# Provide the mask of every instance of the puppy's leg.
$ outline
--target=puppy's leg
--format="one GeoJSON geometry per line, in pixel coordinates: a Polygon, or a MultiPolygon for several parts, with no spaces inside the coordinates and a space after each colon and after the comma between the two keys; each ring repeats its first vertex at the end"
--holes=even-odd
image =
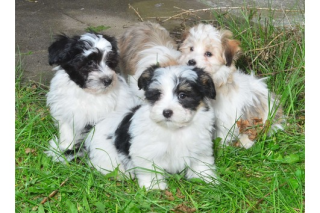
{"type": "Polygon", "coordinates": [[[229,129],[223,126],[221,126],[217,128],[216,133],[216,137],[222,138],[221,139],[221,144],[227,146],[231,144],[233,140],[234,137],[235,139],[235,133],[233,128],[231,129],[229,129]]]}
{"type": "Polygon", "coordinates": [[[217,177],[215,173],[215,170],[216,168],[214,164],[214,157],[212,156],[204,156],[198,159],[193,159],[191,160],[191,164],[187,171],[186,176],[187,179],[196,178],[200,178],[204,180],[206,182],[212,182],[216,184],[218,184],[217,177]]]}
{"type": "Polygon", "coordinates": [[[74,155],[64,155],[63,153],[67,150],[72,150],[74,147],[74,142],[76,139],[74,134],[74,130],[71,128],[69,124],[65,123],[61,123],[59,126],[59,133],[60,135],[59,140],[55,135],[54,138],[49,141],[49,150],[44,152],[48,155],[46,156],[51,156],[55,162],[65,162],[65,160],[70,161],[74,158],[74,155]]]}
{"type": "Polygon", "coordinates": [[[240,146],[246,148],[244,149],[248,149],[250,148],[254,145],[254,141],[250,140],[247,134],[240,134],[239,136],[240,146]]]}
{"type": "Polygon", "coordinates": [[[76,136],[77,133],[75,129],[67,123],[65,123],[61,122],[59,126],[59,135],[60,133],[59,142],[59,148],[62,152],[68,149],[71,150],[74,148],[75,142],[77,140],[76,136]]]}
{"type": "Polygon", "coordinates": [[[115,168],[119,167],[119,169],[123,174],[125,171],[124,166],[122,165],[117,151],[116,148],[113,143],[112,139],[107,139],[105,135],[106,134],[98,134],[92,138],[92,135],[89,135],[86,140],[85,145],[89,153],[90,160],[90,164],[103,174],[105,174],[109,173],[115,169],[115,168]]]}
{"type": "Polygon", "coordinates": [[[152,164],[148,165],[144,165],[143,168],[135,168],[135,173],[138,180],[139,185],[142,189],[143,186],[148,190],[158,189],[163,190],[167,188],[167,184],[166,183],[163,175],[158,171],[156,171],[152,165],[152,164]]]}

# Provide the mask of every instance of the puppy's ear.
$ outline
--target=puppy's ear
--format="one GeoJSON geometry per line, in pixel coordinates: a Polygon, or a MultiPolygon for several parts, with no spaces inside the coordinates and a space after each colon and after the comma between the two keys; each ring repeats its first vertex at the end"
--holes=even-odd
{"type": "Polygon", "coordinates": [[[74,48],[77,42],[80,37],[74,36],[76,37],[70,38],[63,34],[56,36],[56,41],[51,44],[48,49],[49,55],[49,64],[51,65],[56,64],[60,65],[68,61],[76,54],[80,53],[82,49],[78,48],[74,48]]]}
{"type": "Polygon", "coordinates": [[[112,36],[106,35],[102,35],[103,37],[104,38],[111,43],[112,47],[112,51],[118,52],[116,51],[118,51],[117,42],[116,38],[112,36]]]}
{"type": "Polygon", "coordinates": [[[117,66],[119,61],[119,57],[118,50],[117,41],[115,37],[106,35],[102,35],[104,39],[105,39],[111,43],[112,47],[112,51],[108,53],[108,61],[107,63],[110,68],[115,69],[117,66]]]}
{"type": "Polygon", "coordinates": [[[240,46],[239,48],[240,42],[237,40],[230,39],[232,38],[232,33],[228,30],[222,30],[220,31],[221,35],[221,40],[224,51],[224,55],[226,62],[226,66],[232,66],[230,65],[234,62],[233,61],[237,60],[237,59],[240,54],[241,50],[240,46]]]}
{"type": "Polygon", "coordinates": [[[189,35],[190,34],[189,29],[184,29],[186,30],[182,31],[180,41],[178,45],[178,51],[180,49],[183,44],[183,43],[185,40],[189,35]]]}
{"type": "Polygon", "coordinates": [[[154,72],[158,67],[159,69],[159,65],[154,65],[150,67],[144,71],[141,75],[138,80],[138,86],[140,90],[142,90],[140,89],[146,90],[151,82],[152,78],[154,74],[154,72]]]}
{"type": "Polygon", "coordinates": [[[190,32],[188,31],[191,29],[188,28],[184,30],[181,34],[181,42],[182,42],[189,36],[190,32]]]}
{"type": "Polygon", "coordinates": [[[198,82],[201,86],[200,89],[201,91],[204,95],[205,96],[211,99],[215,99],[216,95],[216,92],[214,83],[210,75],[202,69],[200,68],[195,67],[193,70],[194,71],[197,73],[198,77],[198,82]]]}

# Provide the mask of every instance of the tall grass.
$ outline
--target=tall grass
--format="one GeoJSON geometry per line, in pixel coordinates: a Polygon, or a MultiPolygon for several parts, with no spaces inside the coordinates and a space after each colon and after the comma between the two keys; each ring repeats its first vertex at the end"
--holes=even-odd
{"type": "MultiPolygon", "coordinates": [[[[295,29],[275,28],[270,20],[266,20],[265,25],[253,24],[250,20],[250,11],[243,10],[243,17],[240,21],[230,16],[213,13],[215,24],[225,28],[229,28],[242,43],[243,55],[236,64],[247,73],[253,71],[260,77],[268,77],[268,85],[271,90],[283,96],[281,100],[287,120],[285,131],[260,139],[254,147],[248,150],[235,147],[227,147],[215,150],[215,157],[221,184],[217,185],[207,184],[197,179],[186,181],[182,174],[168,174],[168,189],[164,191],[155,190],[149,191],[139,188],[136,180],[115,178],[116,172],[105,176],[88,166],[84,159],[66,164],[55,163],[43,153],[46,149],[48,142],[57,131],[45,103],[47,87],[37,83],[21,83],[21,75],[17,75],[15,87],[16,93],[15,114],[16,142],[15,149],[16,173],[15,182],[16,212],[304,212],[304,170],[305,166],[304,159],[304,113],[305,108],[304,81],[304,26],[299,26],[295,29]],[[41,205],[42,200],[57,189],[56,195],[41,205]],[[64,186],[59,185],[65,181],[64,186]]],[[[16,73],[22,73],[23,64],[16,64],[16,73]]]]}

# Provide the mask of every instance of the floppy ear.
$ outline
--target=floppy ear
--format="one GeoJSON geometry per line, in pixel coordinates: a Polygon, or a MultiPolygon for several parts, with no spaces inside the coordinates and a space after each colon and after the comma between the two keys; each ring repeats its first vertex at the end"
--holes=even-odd
{"type": "Polygon", "coordinates": [[[182,31],[180,40],[180,44],[178,46],[178,50],[179,50],[185,40],[189,35],[190,34],[189,29],[184,29],[186,30],[182,31]]]}
{"type": "Polygon", "coordinates": [[[110,68],[115,69],[117,66],[119,62],[119,58],[118,51],[117,42],[115,37],[106,35],[102,35],[104,39],[105,39],[111,43],[112,47],[112,51],[108,53],[108,59],[109,59],[107,63],[110,68]]]}
{"type": "Polygon", "coordinates": [[[49,55],[49,64],[51,65],[56,64],[60,65],[68,61],[76,54],[80,53],[82,49],[78,48],[74,48],[75,45],[80,37],[78,37],[70,38],[63,34],[56,36],[56,41],[51,44],[48,49],[49,55]]]}
{"type": "Polygon", "coordinates": [[[150,67],[144,71],[141,75],[138,80],[138,86],[140,90],[142,90],[140,89],[146,90],[151,82],[152,78],[154,74],[154,72],[158,67],[159,69],[159,65],[154,65],[150,67]]]}
{"type": "Polygon", "coordinates": [[[216,92],[214,83],[210,75],[202,69],[200,68],[195,67],[193,70],[197,73],[198,77],[198,82],[201,86],[201,92],[207,97],[211,99],[215,99],[216,95],[216,92]]]}
{"type": "Polygon", "coordinates": [[[228,30],[222,30],[221,32],[220,30],[221,36],[221,40],[224,51],[224,55],[226,62],[226,66],[231,66],[232,63],[237,59],[240,54],[241,50],[240,46],[239,48],[240,42],[237,40],[230,39],[232,38],[232,33],[228,30]]]}

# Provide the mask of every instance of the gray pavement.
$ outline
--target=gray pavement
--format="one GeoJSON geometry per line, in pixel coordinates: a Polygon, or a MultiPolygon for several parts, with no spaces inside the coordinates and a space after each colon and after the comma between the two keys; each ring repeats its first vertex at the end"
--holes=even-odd
{"type": "MultiPolygon", "coordinates": [[[[162,17],[175,15],[180,10],[174,7],[186,9],[198,9],[212,7],[233,6],[244,6],[243,1],[238,1],[228,0],[222,1],[196,0],[143,0],[73,0],[15,0],[15,28],[16,60],[16,64],[20,63],[20,57],[22,60],[21,64],[24,71],[24,79],[27,80],[39,81],[48,85],[54,73],[48,63],[48,56],[47,49],[53,40],[53,36],[59,33],[64,33],[71,36],[84,33],[86,28],[91,26],[95,27],[100,26],[111,27],[101,32],[109,35],[118,36],[122,34],[126,27],[140,21],[134,11],[128,7],[129,2],[134,8],[138,8],[139,14],[146,20],[155,20],[147,17],[162,17]]],[[[299,8],[304,10],[304,1],[300,0],[274,0],[272,7],[276,7],[280,9],[295,9],[299,8]]],[[[283,23],[289,25],[294,21],[304,24],[304,18],[299,15],[294,15],[281,13],[279,17],[283,23]]],[[[247,0],[246,6],[268,7],[268,1],[261,1],[247,0]]],[[[166,23],[169,30],[175,27],[179,22],[172,21],[166,23]]],[[[275,20],[280,23],[281,21],[275,20]]]]}

